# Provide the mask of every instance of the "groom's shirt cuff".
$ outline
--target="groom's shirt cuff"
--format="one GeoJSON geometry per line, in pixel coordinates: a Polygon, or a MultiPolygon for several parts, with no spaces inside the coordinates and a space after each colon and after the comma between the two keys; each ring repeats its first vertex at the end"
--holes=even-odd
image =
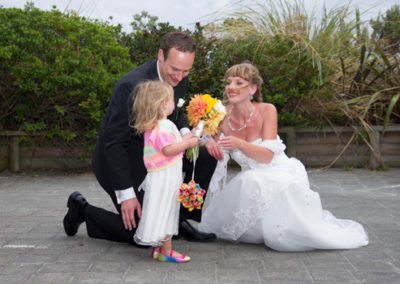
{"type": "Polygon", "coordinates": [[[116,190],[115,192],[117,200],[117,203],[120,204],[125,201],[129,199],[136,198],[136,195],[134,191],[133,187],[128,188],[123,190],[116,190]]]}

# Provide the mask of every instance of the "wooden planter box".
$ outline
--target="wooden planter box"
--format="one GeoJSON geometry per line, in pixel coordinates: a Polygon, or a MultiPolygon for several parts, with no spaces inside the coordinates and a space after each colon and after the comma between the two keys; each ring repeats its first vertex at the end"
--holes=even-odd
{"type": "Polygon", "coordinates": [[[65,170],[79,170],[90,169],[91,165],[91,152],[83,146],[70,148],[51,145],[42,135],[30,135],[20,131],[7,131],[5,132],[0,132],[0,171],[3,170],[8,169],[13,172],[17,172],[23,170],[46,170],[50,169],[65,170]],[[23,141],[26,136],[32,137],[34,141],[27,143],[23,141]]]}
{"type": "Polygon", "coordinates": [[[383,126],[374,126],[369,134],[365,131],[361,129],[355,129],[348,127],[341,127],[321,129],[311,128],[296,129],[292,128],[283,128],[280,132],[288,147],[286,153],[290,156],[295,157],[300,160],[308,167],[324,167],[328,166],[339,167],[361,167],[375,169],[382,166],[393,167],[400,167],[400,125],[393,125],[386,128],[384,133],[382,133],[383,126]],[[369,145],[367,145],[361,136],[368,138],[369,145]]]}
{"type": "MultiPolygon", "coordinates": [[[[345,127],[327,128],[323,129],[309,128],[296,129],[291,127],[281,128],[279,134],[287,146],[286,152],[288,156],[297,158],[307,167],[367,167],[373,169],[383,166],[392,167],[400,167],[400,125],[387,126],[383,135],[381,126],[374,127],[368,135],[364,130],[345,127]],[[368,147],[359,136],[370,137],[368,147]]],[[[20,141],[22,137],[31,135],[18,131],[13,131],[0,132],[0,170],[9,170],[15,172],[22,170],[56,169],[65,170],[90,169],[91,152],[82,147],[69,149],[52,146],[41,143],[37,143],[33,146],[20,141]]]]}

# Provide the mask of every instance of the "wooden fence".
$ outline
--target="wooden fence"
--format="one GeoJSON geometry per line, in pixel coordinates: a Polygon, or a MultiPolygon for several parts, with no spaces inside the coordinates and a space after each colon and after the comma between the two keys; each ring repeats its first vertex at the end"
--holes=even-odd
{"type": "MultiPolygon", "coordinates": [[[[289,157],[296,157],[307,167],[367,167],[373,169],[383,166],[392,167],[400,167],[400,125],[387,126],[384,132],[382,126],[375,126],[368,133],[361,129],[345,127],[326,128],[322,129],[310,128],[297,129],[292,127],[285,127],[280,129],[279,134],[287,146],[286,152],[289,157]],[[367,139],[369,146],[365,142],[363,137],[367,139]]],[[[32,135],[19,131],[0,132],[0,170],[8,169],[13,172],[24,170],[58,169],[63,170],[90,168],[91,152],[83,147],[64,147],[54,146],[40,135],[33,136],[35,143],[24,142],[25,138],[32,135]]]]}

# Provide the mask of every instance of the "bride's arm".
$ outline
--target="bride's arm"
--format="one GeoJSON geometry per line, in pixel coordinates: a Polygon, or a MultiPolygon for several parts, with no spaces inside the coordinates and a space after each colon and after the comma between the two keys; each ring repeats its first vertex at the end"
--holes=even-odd
{"type": "MultiPolygon", "coordinates": [[[[242,139],[231,135],[223,138],[219,141],[220,145],[224,148],[229,149],[237,149],[241,151],[246,155],[251,158],[259,162],[266,163],[270,163],[273,157],[274,153],[270,150],[264,147],[253,144],[242,139]]],[[[263,121],[261,130],[262,134],[262,140],[277,140],[277,112],[275,106],[271,104],[262,104],[260,113],[258,114],[262,116],[263,121]]]]}

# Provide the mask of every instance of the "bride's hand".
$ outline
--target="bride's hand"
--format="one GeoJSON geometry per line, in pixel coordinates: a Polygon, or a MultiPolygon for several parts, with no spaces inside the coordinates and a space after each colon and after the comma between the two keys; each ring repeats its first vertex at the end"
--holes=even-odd
{"type": "Polygon", "coordinates": [[[222,150],[221,151],[220,147],[217,142],[215,142],[211,137],[205,144],[205,146],[209,154],[213,157],[218,160],[222,160],[224,158],[222,150]]]}
{"type": "Polygon", "coordinates": [[[223,148],[227,150],[235,150],[240,149],[244,141],[241,139],[234,136],[224,136],[219,139],[218,144],[223,148]]]}

